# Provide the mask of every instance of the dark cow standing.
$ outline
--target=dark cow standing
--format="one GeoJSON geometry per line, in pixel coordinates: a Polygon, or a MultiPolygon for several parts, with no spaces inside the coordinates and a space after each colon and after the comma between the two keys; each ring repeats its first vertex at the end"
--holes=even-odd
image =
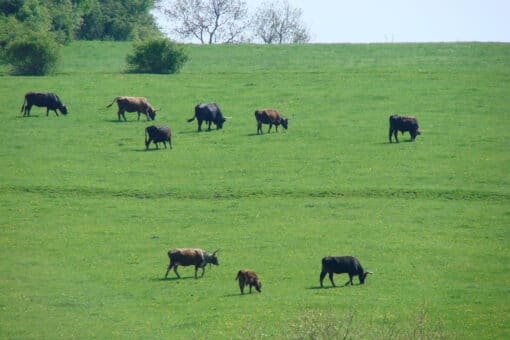
{"type": "Polygon", "coordinates": [[[238,280],[241,293],[242,294],[244,294],[244,288],[245,286],[249,286],[249,291],[251,294],[252,288],[253,287],[255,287],[258,292],[261,292],[262,283],[260,281],[257,275],[254,271],[246,270],[239,270],[238,274],[237,272],[236,280],[238,280]]]}
{"type": "Polygon", "coordinates": [[[167,126],[156,126],[152,125],[145,128],[145,141],[146,149],[148,149],[151,142],[152,142],[156,145],[156,149],[159,149],[158,143],[163,142],[166,149],[166,142],[169,142],[170,149],[172,149],[171,134],[171,129],[167,126]]]}
{"type": "Polygon", "coordinates": [[[33,105],[40,107],[47,107],[46,117],[49,115],[49,110],[53,110],[58,117],[57,109],[64,115],[68,114],[67,108],[61,101],[58,96],[54,93],[34,92],[28,92],[25,96],[24,102],[21,108],[21,112],[24,112],[23,116],[30,116],[30,110],[33,105]]]}
{"type": "Polygon", "coordinates": [[[160,110],[154,109],[147,99],[143,97],[137,97],[119,96],[114,99],[112,103],[107,106],[107,108],[111,107],[116,101],[118,105],[118,120],[120,121],[122,116],[125,122],[126,121],[125,112],[138,112],[138,120],[140,120],[140,115],[142,114],[146,115],[147,120],[155,120],[156,112],[160,110]]]}
{"type": "Polygon", "coordinates": [[[216,125],[217,129],[221,129],[223,127],[223,123],[226,121],[226,117],[224,117],[219,107],[216,103],[210,103],[206,104],[200,104],[196,105],[195,110],[195,116],[187,120],[191,122],[197,118],[198,126],[198,132],[202,131],[201,128],[202,122],[205,121],[208,125],[208,130],[212,129],[211,128],[211,123],[214,123],[216,125]]]}
{"type": "Polygon", "coordinates": [[[333,280],[333,273],[339,274],[346,273],[349,275],[349,281],[347,281],[345,285],[349,284],[353,285],[352,278],[353,280],[353,276],[358,275],[359,280],[360,284],[364,284],[366,276],[373,273],[364,271],[364,270],[358,259],[352,256],[341,256],[337,257],[327,256],[322,259],[322,270],[320,276],[320,284],[323,288],[323,280],[327,273],[329,274],[329,278],[334,288],[335,284],[333,280]]]}
{"type": "Polygon", "coordinates": [[[268,134],[274,124],[276,127],[276,133],[280,124],[286,129],[288,128],[288,119],[281,116],[281,115],[277,110],[271,109],[265,109],[263,110],[259,110],[255,111],[255,115],[257,122],[257,134],[262,134],[262,124],[269,124],[268,134]]]}
{"type": "Polygon", "coordinates": [[[395,139],[398,144],[398,131],[401,131],[402,134],[407,131],[411,134],[411,141],[414,142],[416,136],[421,134],[419,127],[418,122],[416,118],[412,116],[407,116],[391,115],[389,118],[389,140],[392,144],[392,134],[394,134],[395,139]]]}

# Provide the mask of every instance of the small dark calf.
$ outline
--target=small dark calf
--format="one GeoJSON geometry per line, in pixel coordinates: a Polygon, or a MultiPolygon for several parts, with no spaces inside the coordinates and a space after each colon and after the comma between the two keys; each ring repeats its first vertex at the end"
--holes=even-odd
{"type": "Polygon", "coordinates": [[[53,110],[58,117],[57,108],[65,116],[68,112],[67,107],[63,104],[60,99],[55,93],[35,92],[27,92],[23,104],[21,108],[21,112],[23,112],[23,116],[30,116],[30,110],[33,105],[40,107],[47,107],[46,117],[49,115],[49,110],[53,110]]]}
{"type": "Polygon", "coordinates": [[[389,118],[389,140],[392,144],[392,134],[394,134],[395,140],[398,144],[398,131],[401,131],[402,134],[407,131],[411,134],[411,141],[414,142],[416,136],[421,134],[419,127],[418,122],[416,118],[412,116],[407,116],[391,115],[389,118]]]}
{"type": "Polygon", "coordinates": [[[349,276],[349,281],[347,281],[345,285],[349,284],[353,285],[352,278],[353,280],[353,276],[358,275],[360,284],[364,284],[367,275],[372,273],[364,270],[358,259],[354,257],[350,256],[341,256],[337,257],[327,256],[322,259],[322,270],[320,276],[320,284],[323,288],[323,280],[327,273],[329,274],[329,278],[333,286],[336,287],[332,277],[334,273],[338,274],[347,273],[349,276]]]}
{"type": "Polygon", "coordinates": [[[166,142],[169,142],[170,149],[172,149],[171,134],[171,129],[167,126],[156,126],[152,125],[145,128],[145,141],[146,149],[148,149],[151,142],[152,142],[156,145],[156,149],[159,149],[158,143],[163,142],[166,149],[166,142]]]}
{"type": "Polygon", "coordinates": [[[262,283],[260,281],[257,275],[254,271],[244,270],[239,270],[238,274],[237,272],[236,280],[238,280],[241,293],[242,294],[244,294],[244,287],[248,285],[249,285],[249,291],[251,294],[252,287],[254,286],[258,292],[261,292],[262,283]]]}

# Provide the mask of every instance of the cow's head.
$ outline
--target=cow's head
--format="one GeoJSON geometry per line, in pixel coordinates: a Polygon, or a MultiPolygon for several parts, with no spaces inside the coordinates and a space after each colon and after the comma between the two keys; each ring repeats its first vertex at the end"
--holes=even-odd
{"type": "Polygon", "coordinates": [[[224,123],[227,119],[221,115],[219,116],[218,117],[216,121],[217,128],[220,129],[222,128],[224,123]]]}
{"type": "Polygon", "coordinates": [[[288,129],[288,120],[287,118],[283,118],[281,122],[281,125],[286,129],[288,129]]]}
{"type": "Polygon", "coordinates": [[[374,274],[371,272],[367,271],[365,272],[361,275],[359,275],[360,284],[364,284],[366,278],[368,274],[374,274]]]}
{"type": "Polygon", "coordinates": [[[159,110],[155,110],[151,108],[148,108],[147,112],[148,116],[151,120],[155,120],[156,112],[159,110]]]}
{"type": "Polygon", "coordinates": [[[207,261],[208,263],[216,265],[219,265],[219,262],[217,257],[216,254],[219,250],[219,249],[217,250],[209,256],[208,260],[207,261]]]}
{"type": "Polygon", "coordinates": [[[68,113],[68,111],[66,105],[62,105],[59,109],[62,114],[67,115],[68,113]]]}

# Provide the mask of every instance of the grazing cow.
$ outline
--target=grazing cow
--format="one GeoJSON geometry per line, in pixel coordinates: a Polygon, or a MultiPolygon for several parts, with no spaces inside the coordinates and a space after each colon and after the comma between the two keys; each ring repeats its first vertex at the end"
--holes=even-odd
{"type": "Polygon", "coordinates": [[[345,285],[349,284],[353,285],[352,278],[353,280],[353,276],[358,275],[359,280],[360,284],[364,284],[367,274],[372,274],[372,273],[364,270],[357,258],[350,256],[343,256],[337,257],[327,256],[322,259],[322,270],[320,276],[320,284],[323,288],[323,280],[327,272],[329,274],[329,278],[334,288],[335,284],[333,280],[333,273],[339,274],[346,273],[349,275],[349,281],[347,281],[345,285]]]}
{"type": "Polygon", "coordinates": [[[219,249],[214,252],[215,253],[210,254],[201,249],[195,248],[180,248],[178,249],[173,249],[168,251],[168,255],[170,260],[170,263],[167,269],[165,276],[167,279],[168,274],[172,267],[174,268],[174,271],[178,278],[180,278],[176,268],[180,265],[185,266],[195,265],[195,278],[197,278],[197,272],[198,268],[202,268],[202,276],[204,275],[206,263],[217,265],[219,265],[218,259],[216,255],[219,249]]]}
{"type": "Polygon", "coordinates": [[[257,122],[257,134],[262,134],[262,124],[269,124],[268,134],[273,126],[271,125],[276,125],[276,131],[277,133],[278,126],[281,125],[286,129],[288,128],[288,119],[281,116],[281,115],[277,110],[271,109],[266,109],[260,110],[255,111],[255,115],[257,122]]]}
{"type": "Polygon", "coordinates": [[[195,110],[195,114],[192,118],[188,119],[188,122],[192,122],[196,117],[198,124],[198,132],[202,131],[201,126],[204,120],[208,125],[208,131],[211,130],[211,123],[214,123],[218,130],[222,128],[224,123],[228,117],[224,117],[219,107],[216,103],[209,103],[207,104],[200,104],[196,105],[195,110]]]}
{"type": "Polygon", "coordinates": [[[125,112],[138,112],[138,120],[140,120],[140,115],[142,114],[146,115],[147,120],[155,120],[156,112],[161,109],[155,110],[147,99],[143,97],[135,97],[119,96],[114,99],[112,103],[107,106],[107,108],[111,107],[116,101],[118,105],[118,120],[121,121],[121,115],[126,122],[125,112]]]}
{"type": "Polygon", "coordinates": [[[254,286],[258,292],[261,292],[262,283],[260,281],[257,275],[254,271],[244,270],[239,270],[238,274],[237,272],[236,280],[238,280],[241,293],[242,294],[244,294],[244,287],[248,285],[249,285],[249,291],[251,294],[252,287],[254,286]]]}
{"type": "Polygon", "coordinates": [[[57,109],[64,115],[68,114],[67,108],[61,101],[58,96],[54,93],[34,92],[27,92],[23,104],[21,108],[21,112],[24,112],[23,116],[30,116],[30,111],[32,106],[35,105],[39,107],[47,107],[46,117],[49,115],[49,110],[53,110],[58,117],[57,109]]]}
{"type": "Polygon", "coordinates": [[[416,118],[412,116],[407,116],[391,115],[389,118],[389,140],[392,144],[392,134],[394,134],[395,139],[398,144],[398,131],[401,131],[402,134],[407,131],[411,134],[411,141],[414,142],[416,136],[421,134],[419,127],[418,122],[416,118]]]}
{"type": "Polygon", "coordinates": [[[156,145],[156,149],[158,149],[158,143],[163,142],[166,149],[166,142],[168,141],[171,149],[172,149],[171,134],[171,129],[167,126],[156,126],[152,125],[145,128],[145,141],[146,149],[148,149],[151,142],[152,142],[156,145]]]}

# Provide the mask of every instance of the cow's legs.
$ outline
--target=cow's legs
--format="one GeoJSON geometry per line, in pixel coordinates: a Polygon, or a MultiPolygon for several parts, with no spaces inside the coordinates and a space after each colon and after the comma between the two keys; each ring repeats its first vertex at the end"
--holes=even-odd
{"type": "Polygon", "coordinates": [[[211,127],[212,121],[209,121],[207,122],[208,126],[208,131],[212,130],[211,129],[211,127]]]}
{"type": "Polygon", "coordinates": [[[46,115],[48,118],[49,114],[49,107],[47,107],[47,111],[46,115]]]}
{"type": "Polygon", "coordinates": [[[393,131],[391,127],[389,129],[389,142],[392,143],[392,137],[393,131]]]}
{"type": "Polygon", "coordinates": [[[58,116],[59,116],[56,109],[52,111],[54,111],[57,117],[58,116]]]}
{"type": "Polygon", "coordinates": [[[174,267],[174,271],[178,278],[180,278],[180,276],[177,271],[178,264],[177,266],[177,264],[172,267],[174,267]]]}
{"type": "Polygon", "coordinates": [[[272,123],[269,123],[269,127],[268,132],[269,133],[272,127],[272,123]]]}
{"type": "Polygon", "coordinates": [[[323,286],[323,280],[327,273],[328,272],[323,270],[320,275],[320,284],[322,288],[323,286]]]}
{"type": "Polygon", "coordinates": [[[27,105],[25,108],[24,116],[30,116],[30,112],[32,105],[28,104],[27,105]]]}
{"type": "Polygon", "coordinates": [[[171,261],[167,269],[165,276],[166,279],[168,275],[168,274],[171,269],[173,265],[171,261]]]}
{"type": "Polygon", "coordinates": [[[200,119],[197,119],[198,125],[198,132],[202,131],[201,128],[202,122],[204,122],[200,119]]]}
{"type": "Polygon", "coordinates": [[[262,131],[262,122],[258,122],[257,125],[257,134],[261,133],[260,134],[264,133],[262,131]]]}
{"type": "Polygon", "coordinates": [[[336,286],[333,280],[333,274],[334,276],[333,272],[329,272],[329,278],[333,286],[333,287],[337,287],[336,286]]]}
{"type": "Polygon", "coordinates": [[[352,278],[353,280],[353,277],[350,273],[349,275],[349,279],[345,284],[346,287],[349,283],[352,285],[353,285],[352,278]]]}
{"type": "Polygon", "coordinates": [[[398,142],[399,144],[398,137],[398,130],[396,130],[394,132],[394,136],[397,144],[398,142]]]}

